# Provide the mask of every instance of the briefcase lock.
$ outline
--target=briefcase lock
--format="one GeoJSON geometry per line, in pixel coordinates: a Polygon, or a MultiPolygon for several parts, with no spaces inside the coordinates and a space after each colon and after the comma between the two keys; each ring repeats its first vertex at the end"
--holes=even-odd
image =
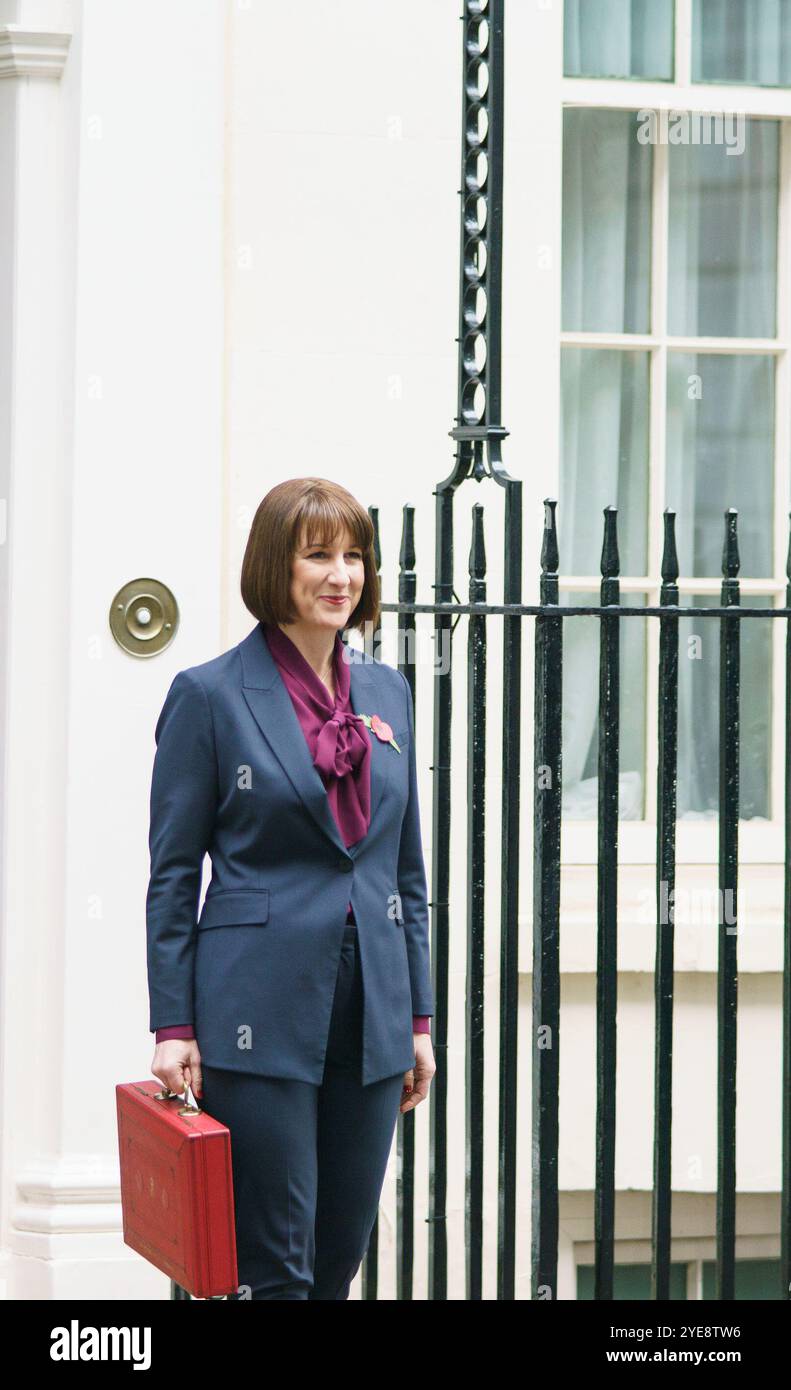
{"type": "MultiPolygon", "coordinates": [[[[176,1112],[180,1116],[197,1115],[202,1113],[196,1102],[193,1104],[186,1103],[176,1112]]],[[[166,1085],[161,1092],[153,1093],[153,1098],[157,1100],[168,1100],[176,1098],[181,1098],[178,1093],[170,1090],[166,1085]]],[[[195,1099],[191,1086],[186,1086],[183,1099],[185,1099],[191,1093],[194,1103],[195,1099]]]]}

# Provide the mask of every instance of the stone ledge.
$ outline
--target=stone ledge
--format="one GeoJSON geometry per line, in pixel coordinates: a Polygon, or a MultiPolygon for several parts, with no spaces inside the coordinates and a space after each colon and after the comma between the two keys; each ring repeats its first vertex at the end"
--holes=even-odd
{"type": "Polygon", "coordinates": [[[64,68],[71,40],[71,34],[31,30],[18,25],[9,24],[0,26],[0,78],[32,77],[59,80],[64,68]]]}

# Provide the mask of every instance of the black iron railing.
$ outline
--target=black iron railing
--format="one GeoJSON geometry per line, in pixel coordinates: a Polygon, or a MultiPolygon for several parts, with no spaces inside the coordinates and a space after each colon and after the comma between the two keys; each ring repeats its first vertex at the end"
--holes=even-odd
{"type": "MultiPolygon", "coordinates": [[[[720,622],[719,747],[719,851],[716,1298],[734,1298],[736,1170],[735,1166],[740,621],[791,618],[791,542],[788,550],[786,607],[766,609],[740,606],[737,512],[726,510],[720,607],[679,606],[674,512],[665,510],[660,605],[632,606],[620,603],[616,508],[604,508],[600,605],[559,604],[558,544],[555,499],[546,500],[538,605],[485,602],[486,568],[481,504],[473,505],[469,602],[417,603],[414,564],[414,507],[404,507],[398,603],[383,603],[382,611],[398,614],[399,663],[416,695],[416,615],[433,614],[436,635],[467,615],[467,934],[465,1251],[468,1299],[481,1299],[483,1208],[483,884],[487,621],[502,616],[506,629],[534,617],[535,679],[532,712],[515,705],[504,662],[502,699],[504,832],[500,932],[501,996],[499,1071],[498,1228],[498,1299],[513,1299],[516,1222],[514,1176],[515,1120],[519,1096],[532,1092],[532,1297],[553,1299],[557,1296],[560,1003],[560,926],[563,651],[563,623],[578,615],[600,618],[599,697],[595,1187],[594,1191],[595,1299],[613,1298],[615,1195],[619,710],[621,620],[658,617],[660,625],[658,688],[654,1118],[652,1238],[652,1297],[665,1300],[670,1294],[672,1089],[674,977],[672,893],[675,885],[678,667],[678,623],[687,615],[720,622]],[[532,1079],[516,1079],[517,1034],[516,963],[518,888],[519,727],[531,714],[534,726],[532,1079]]],[[[430,1094],[429,1297],[447,1298],[447,1248],[444,1217],[449,1145],[459,1138],[449,1134],[446,1109],[450,939],[449,882],[452,660],[434,675],[433,843],[431,872],[432,946],[436,1007],[434,1024],[437,1071],[430,1094]]],[[[778,1297],[790,1297],[789,1191],[791,1170],[791,630],[786,636],[784,960],[783,998],[781,1272],[778,1297]]],[[[414,1114],[399,1117],[398,1297],[411,1297],[414,1211],[414,1114]]],[[[444,587],[452,587],[449,513],[439,529],[448,548],[444,587]]],[[[368,1272],[363,1296],[375,1297],[368,1272]]],[[[701,718],[717,720],[715,709],[699,711],[701,718]]],[[[369,647],[376,652],[383,633],[377,631],[369,647]]]]}
{"type": "MultiPolygon", "coordinates": [[[[500,975],[497,1298],[514,1299],[516,1238],[519,840],[521,727],[526,716],[520,690],[522,620],[535,617],[533,858],[532,1181],[532,1297],[557,1297],[562,725],[563,622],[586,613],[600,618],[596,1035],[597,1039],[594,1223],[596,1299],[612,1298],[614,1274],[620,637],[621,619],[658,616],[660,622],[656,857],[657,895],[652,1295],[669,1297],[671,1233],[671,1122],[673,989],[673,926],[664,909],[675,887],[675,855],[679,615],[694,615],[721,622],[719,867],[720,903],[729,895],[735,907],[738,869],[739,623],[732,618],[788,618],[791,605],[791,548],[787,609],[740,608],[735,510],[726,511],[721,608],[680,607],[673,512],[666,511],[659,607],[621,605],[615,507],[605,508],[599,607],[559,604],[559,557],[554,500],[546,500],[538,605],[522,605],[522,487],[501,463],[505,431],[500,415],[504,108],[504,0],[464,0],[462,19],[462,100],[457,412],[451,435],[456,444],[455,468],[436,488],[434,602],[415,603],[414,508],[404,507],[398,604],[383,604],[383,612],[397,612],[401,650],[413,650],[417,614],[434,616],[435,658],[449,649],[460,616],[468,615],[466,1111],[465,1116],[466,1298],[482,1297],[483,1002],[484,917],[486,622],[491,615],[503,617],[500,975]],[[488,477],[505,489],[503,604],[486,604],[483,508],[473,506],[468,603],[460,602],[454,588],[452,505],[463,481],[488,477]]],[[[437,1070],[431,1089],[429,1180],[429,1298],[446,1299],[448,1282],[446,1219],[448,1146],[447,1081],[450,903],[452,668],[442,660],[434,677],[431,927],[436,1009],[433,1028],[437,1070]]],[[[718,976],[718,1121],[717,1298],[734,1296],[735,1202],[736,934],[720,922],[718,976]]],[[[787,786],[791,740],[786,732],[785,969],[783,1003],[782,1297],[791,1297],[789,1176],[791,1080],[791,795],[787,786]]],[[[414,1114],[398,1120],[398,1297],[411,1298],[414,1206],[414,1114]]],[[[791,654],[786,678],[786,730],[791,726],[791,654]]],[[[375,1281],[366,1261],[363,1296],[375,1298],[375,1281]]],[[[413,661],[398,661],[417,696],[413,661]]],[[[379,565],[378,515],[373,508],[377,559],[379,565]]]]}

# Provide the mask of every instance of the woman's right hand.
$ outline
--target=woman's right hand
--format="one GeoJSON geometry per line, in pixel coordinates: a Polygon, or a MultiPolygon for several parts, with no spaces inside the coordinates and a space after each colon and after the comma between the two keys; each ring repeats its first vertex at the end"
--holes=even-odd
{"type": "Polygon", "coordinates": [[[151,1066],[151,1072],[173,1092],[183,1093],[188,1084],[191,1088],[197,1100],[203,1095],[202,1081],[201,1060],[197,1039],[169,1039],[157,1044],[151,1066]]]}

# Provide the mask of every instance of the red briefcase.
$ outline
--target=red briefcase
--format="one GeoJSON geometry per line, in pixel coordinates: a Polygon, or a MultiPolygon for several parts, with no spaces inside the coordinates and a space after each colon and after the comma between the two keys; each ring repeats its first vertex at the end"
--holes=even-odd
{"type": "Polygon", "coordinates": [[[116,1086],[124,1241],[194,1296],[204,1298],[235,1292],[238,1288],[230,1132],[226,1126],[153,1079],[116,1086]]]}

